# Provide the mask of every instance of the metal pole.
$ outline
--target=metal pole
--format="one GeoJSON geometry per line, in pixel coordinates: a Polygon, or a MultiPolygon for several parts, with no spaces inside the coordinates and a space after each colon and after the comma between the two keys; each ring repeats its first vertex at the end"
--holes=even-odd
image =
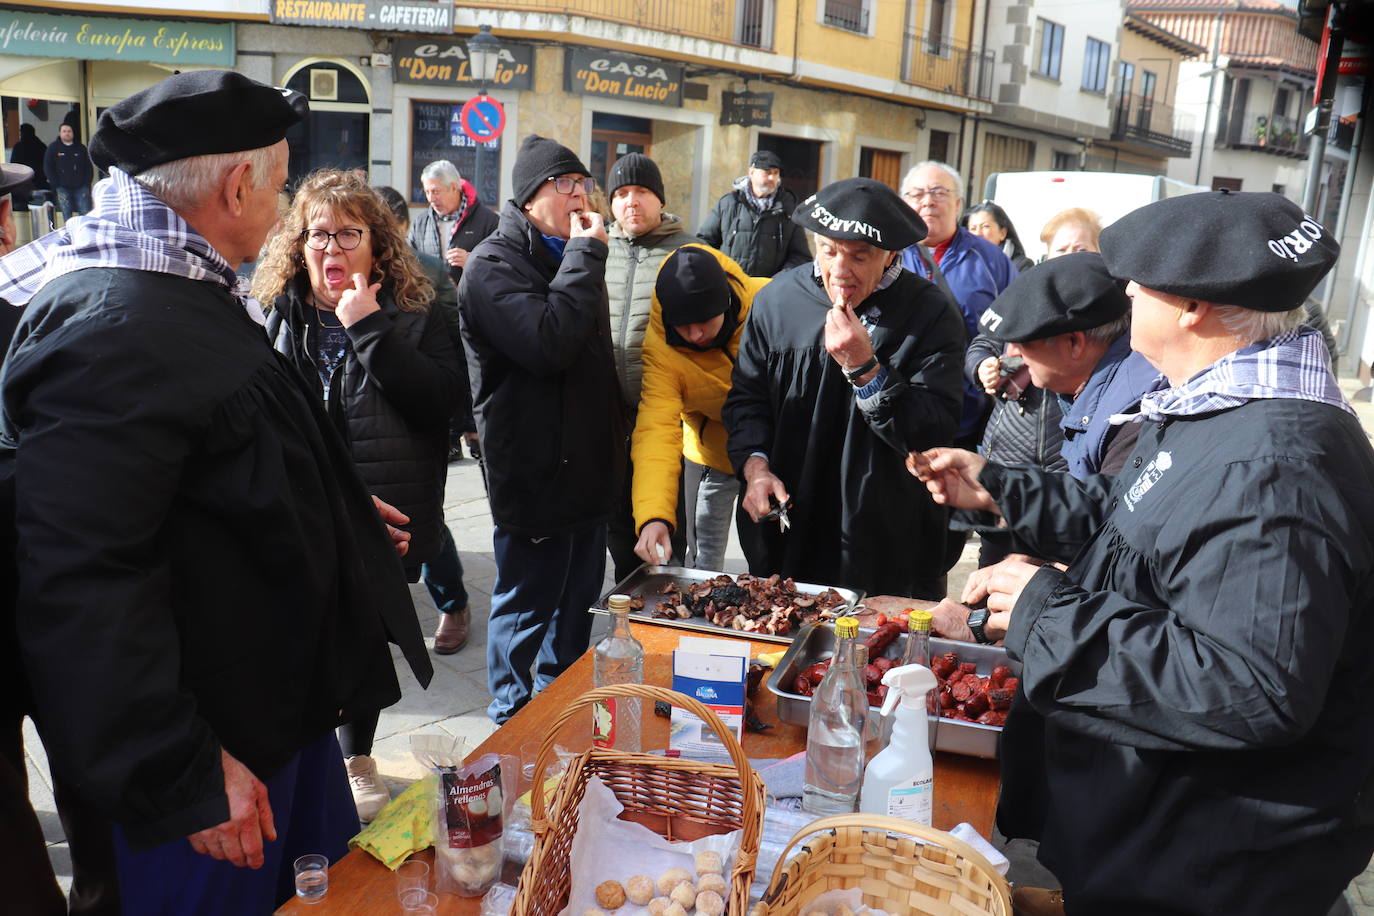
{"type": "Polygon", "coordinates": [[[1208,77],[1209,83],[1207,97],[1204,110],[1204,119],[1198,139],[1198,156],[1193,185],[1200,185],[1203,157],[1207,147],[1207,131],[1213,105],[1218,67],[1220,41],[1224,14],[1219,10],[1214,18],[1211,63],[1211,69],[1208,77]]]}
{"type": "Polygon", "coordinates": [[[1316,103],[1318,112],[1315,126],[1309,140],[1308,167],[1302,203],[1303,210],[1310,215],[1315,215],[1321,186],[1321,175],[1335,87],[1338,77],[1339,65],[1343,44],[1343,30],[1334,5],[1329,9],[1327,52],[1324,62],[1320,93],[1316,103]]]}

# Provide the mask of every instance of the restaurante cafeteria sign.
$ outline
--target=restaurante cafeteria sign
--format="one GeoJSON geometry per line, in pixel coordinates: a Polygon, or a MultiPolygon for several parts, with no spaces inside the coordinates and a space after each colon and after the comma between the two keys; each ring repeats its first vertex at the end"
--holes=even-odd
{"type": "Polygon", "coordinates": [[[647,58],[589,49],[569,48],[566,55],[565,70],[567,91],[681,107],[683,68],[647,58]]]}
{"type": "Polygon", "coordinates": [[[0,13],[0,53],[94,60],[118,60],[220,66],[233,66],[235,61],[234,25],[227,23],[213,23],[11,12],[0,13]]]}
{"type": "Polygon", "coordinates": [[[411,0],[407,2],[382,2],[378,0],[269,0],[269,18],[273,23],[416,32],[452,32],[453,3],[430,0],[411,0]]]}

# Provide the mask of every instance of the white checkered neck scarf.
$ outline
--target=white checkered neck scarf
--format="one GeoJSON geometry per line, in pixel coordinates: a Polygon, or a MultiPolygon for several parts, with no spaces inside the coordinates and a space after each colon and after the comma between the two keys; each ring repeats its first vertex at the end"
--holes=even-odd
{"type": "Polygon", "coordinates": [[[48,282],[75,271],[90,268],[117,268],[167,274],[216,284],[229,290],[248,309],[237,288],[238,278],[225,259],[178,214],[132,178],[117,168],[110,168],[110,177],[95,185],[92,209],[87,215],[73,218],[62,227],[0,259],[0,297],[16,307],[26,305],[48,282]]]}
{"type": "Polygon", "coordinates": [[[1139,414],[1112,416],[1112,422],[1157,422],[1171,416],[1195,416],[1236,407],[1253,400],[1284,398],[1311,401],[1336,406],[1355,416],[1353,408],[1347,403],[1330,370],[1329,357],[1321,333],[1309,327],[1302,327],[1250,345],[1225,356],[1183,384],[1147,394],[1141,400],[1139,414]]]}

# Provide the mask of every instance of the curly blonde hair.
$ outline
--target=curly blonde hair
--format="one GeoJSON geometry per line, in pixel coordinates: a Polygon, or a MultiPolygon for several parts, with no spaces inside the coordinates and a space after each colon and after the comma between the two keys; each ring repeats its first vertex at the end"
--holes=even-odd
{"type": "Polygon", "coordinates": [[[304,232],[312,221],[327,212],[356,219],[367,228],[372,247],[373,273],[370,282],[380,282],[390,292],[397,307],[405,312],[426,310],[434,297],[434,288],[390,209],[368,184],[365,176],[354,170],[321,169],[312,173],[301,182],[277,229],[267,242],[265,253],[253,275],[251,295],[268,308],[296,278],[306,275],[304,232]]]}

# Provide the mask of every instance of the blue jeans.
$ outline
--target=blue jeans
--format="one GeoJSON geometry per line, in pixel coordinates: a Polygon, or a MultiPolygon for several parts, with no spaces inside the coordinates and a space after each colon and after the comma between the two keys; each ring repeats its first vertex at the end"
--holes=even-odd
{"type": "Polygon", "coordinates": [[[74,215],[85,215],[92,207],[90,188],[86,186],[76,188],[56,187],[57,201],[57,206],[63,213],[65,219],[70,219],[74,215]]]}
{"type": "Polygon", "coordinates": [[[421,576],[438,611],[445,614],[459,612],[468,607],[469,599],[463,580],[464,570],[453,538],[448,526],[443,525],[440,547],[434,560],[421,565],[421,576]]]}
{"type": "Polygon", "coordinates": [[[599,597],[605,573],[607,528],[604,523],[584,530],[536,539],[515,535],[496,525],[493,542],[497,572],[487,633],[487,680],[492,699],[487,715],[500,726],[528,702],[534,690],[542,690],[581,656],[588,646],[592,622],[590,608],[599,597]],[[536,668],[533,680],[530,673],[532,664],[536,668]]]}
{"type": "Polygon", "coordinates": [[[740,488],[739,480],[733,475],[708,467],[703,467],[693,509],[694,523],[691,557],[689,563],[693,568],[722,571],[736,501],[740,488]]]}
{"type": "Polygon", "coordinates": [[[360,828],[338,743],[330,733],[306,746],[277,772],[262,780],[267,787],[278,839],[264,845],[265,864],[257,871],[195,853],[183,837],[146,850],[134,850],[117,825],[113,829],[123,913],[145,916],[219,916],[271,912],[294,895],[294,859],[309,853],[324,853],[334,865],[348,852],[348,841],[360,828]]]}

